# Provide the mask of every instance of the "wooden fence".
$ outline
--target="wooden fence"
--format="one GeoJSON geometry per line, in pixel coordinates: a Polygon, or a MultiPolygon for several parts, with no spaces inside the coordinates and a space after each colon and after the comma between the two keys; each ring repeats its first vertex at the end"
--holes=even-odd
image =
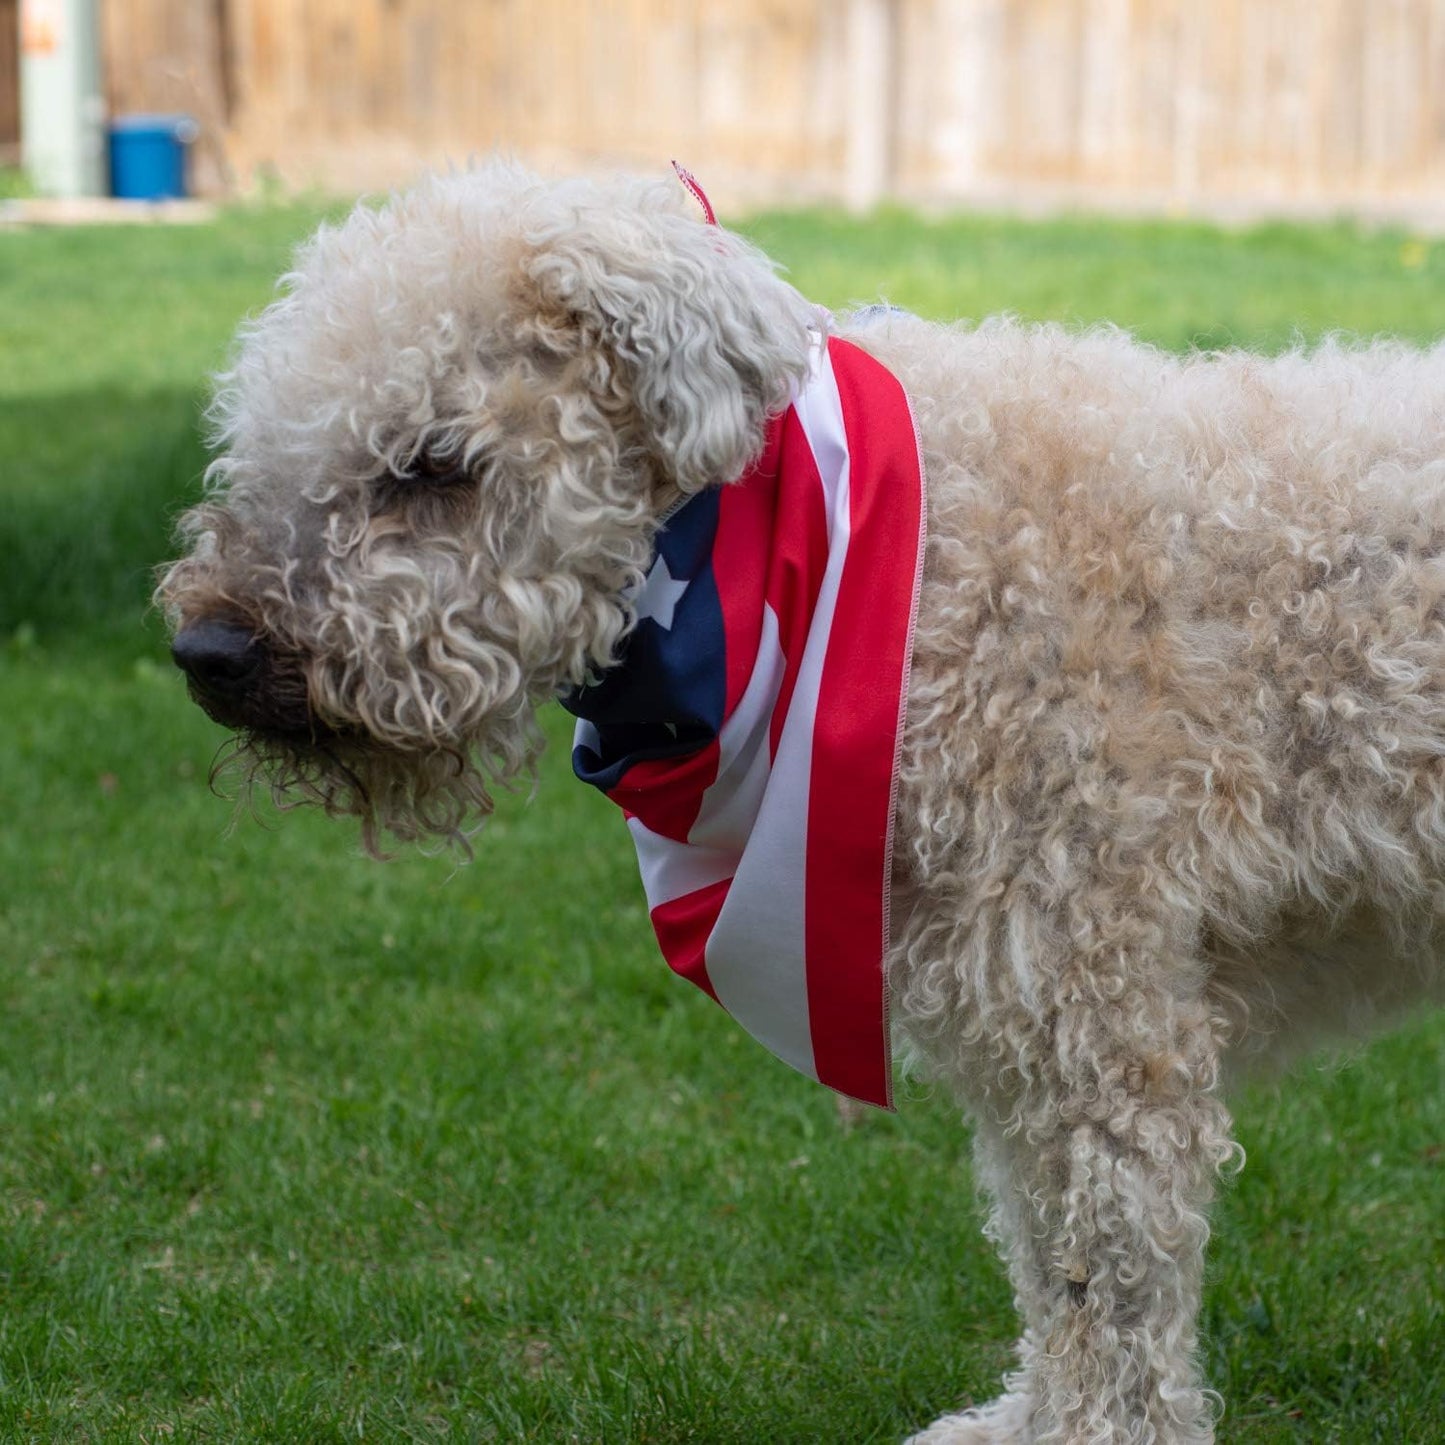
{"type": "Polygon", "coordinates": [[[19,97],[18,0],[0,0],[0,165],[9,165],[18,162],[19,122],[19,97]]]}
{"type": "Polygon", "coordinates": [[[390,183],[422,166],[502,147],[546,164],[617,163],[655,168],[677,154],[726,195],[749,200],[843,196],[862,204],[888,193],[915,200],[1019,200],[1055,194],[1119,205],[1445,208],[1445,0],[429,0],[103,0],[109,95],[114,111],[182,107],[197,114],[213,148],[200,157],[208,185],[271,170],[289,182],[347,189],[390,183]]]}

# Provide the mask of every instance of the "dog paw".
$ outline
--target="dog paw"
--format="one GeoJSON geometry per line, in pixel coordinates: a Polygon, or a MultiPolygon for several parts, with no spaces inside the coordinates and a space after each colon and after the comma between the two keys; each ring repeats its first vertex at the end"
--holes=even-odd
{"type": "Polygon", "coordinates": [[[1006,1395],[984,1406],[941,1418],[908,1440],[904,1445],[1027,1445],[1033,1438],[1031,1423],[1033,1408],[1032,1396],[1020,1393],[1006,1395]]]}

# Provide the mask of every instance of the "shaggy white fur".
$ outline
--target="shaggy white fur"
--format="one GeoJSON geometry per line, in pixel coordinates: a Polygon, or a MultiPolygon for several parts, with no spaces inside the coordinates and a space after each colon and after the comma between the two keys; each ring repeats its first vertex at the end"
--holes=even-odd
{"type": "MultiPolygon", "coordinates": [[[[1445,903],[1445,350],[1332,344],[1270,360],[1239,354],[1174,359],[1117,333],[998,322],[953,328],[897,316],[839,329],[895,371],[915,403],[927,464],[929,537],[899,794],[892,1013],[903,1043],[973,1109],[979,1171],[1024,1321],[1018,1368],[1000,1402],[937,1422],[916,1441],[1188,1445],[1212,1439],[1215,1408],[1195,1364],[1195,1322],[1213,1182],[1238,1156],[1219,1087],[1226,1066],[1372,1025],[1441,996],[1440,923],[1445,903]]],[[[660,516],[680,496],[739,476],[804,368],[817,313],[738,237],[701,225],[674,184],[546,182],[500,164],[435,180],[315,236],[273,307],[247,328],[213,409],[219,447],[207,498],[182,524],[191,548],[161,585],[198,701],[239,731],[241,755],[281,793],[359,817],[367,838],[460,838],[490,809],[490,791],[536,758],[535,708],[615,656],[660,516]]]]}

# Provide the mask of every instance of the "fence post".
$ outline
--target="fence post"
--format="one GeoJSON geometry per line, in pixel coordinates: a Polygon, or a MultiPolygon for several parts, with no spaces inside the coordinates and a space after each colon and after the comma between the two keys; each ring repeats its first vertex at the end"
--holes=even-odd
{"type": "Polygon", "coordinates": [[[893,81],[895,69],[895,31],[892,0],[849,0],[846,33],[845,163],[844,196],[849,209],[862,212],[876,205],[888,193],[892,182],[896,104],[893,81]]]}

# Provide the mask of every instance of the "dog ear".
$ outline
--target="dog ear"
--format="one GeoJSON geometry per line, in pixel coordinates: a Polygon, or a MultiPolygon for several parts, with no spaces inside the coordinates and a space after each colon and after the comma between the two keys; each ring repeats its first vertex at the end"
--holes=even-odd
{"type": "Polygon", "coordinates": [[[562,311],[587,340],[608,353],[629,389],[652,451],[673,482],[685,493],[737,478],[760,452],[766,420],[786,407],[792,387],[806,371],[812,332],[820,326],[819,313],[777,275],[767,257],[743,239],[684,212],[673,185],[648,184],[627,190],[595,190],[547,225],[527,227],[527,277],[544,309],[562,311]]]}

